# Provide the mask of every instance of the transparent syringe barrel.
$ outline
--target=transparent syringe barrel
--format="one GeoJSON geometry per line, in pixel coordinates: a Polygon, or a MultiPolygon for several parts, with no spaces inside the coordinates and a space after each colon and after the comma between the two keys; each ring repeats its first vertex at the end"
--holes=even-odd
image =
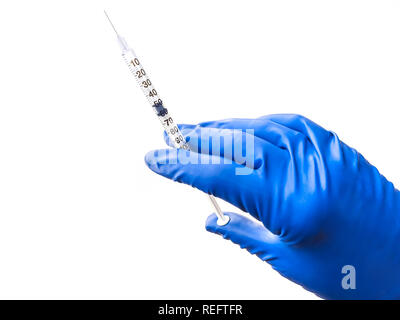
{"type": "Polygon", "coordinates": [[[122,54],[123,58],[137,81],[139,85],[159,119],[166,132],[176,148],[189,149],[189,147],[185,139],[171,115],[164,105],[157,91],[154,87],[149,77],[133,50],[129,49],[130,50],[124,50],[122,54]]]}
{"type": "MultiPolygon", "coordinates": [[[[129,48],[125,40],[118,36],[118,38],[122,51],[122,55],[129,69],[134,76],[142,90],[160,121],[164,129],[176,148],[181,148],[186,150],[190,149],[188,144],[168,110],[165,107],[158,93],[154,87],[150,79],[133,50],[129,48]]],[[[220,225],[225,225],[230,221],[229,217],[224,215],[213,196],[209,194],[208,196],[215,208],[218,219],[217,223],[220,225]]]]}

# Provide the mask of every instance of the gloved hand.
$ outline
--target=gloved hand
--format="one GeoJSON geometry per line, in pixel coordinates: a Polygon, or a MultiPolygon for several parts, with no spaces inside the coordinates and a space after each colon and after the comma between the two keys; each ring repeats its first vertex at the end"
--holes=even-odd
{"type": "MultiPolygon", "coordinates": [[[[254,171],[248,175],[236,175],[237,163],[203,164],[181,164],[178,156],[189,151],[181,150],[169,155],[173,160],[165,164],[166,152],[151,152],[146,155],[146,164],[156,173],[179,182],[183,182],[229,202],[262,222],[256,223],[241,215],[229,213],[231,220],[226,226],[218,226],[214,214],[207,219],[206,230],[219,234],[246,249],[268,263],[281,274],[321,297],[333,299],[391,299],[400,298],[400,192],[387,180],[362,155],[339,140],[336,134],[328,131],[300,115],[270,115],[256,119],[234,119],[208,122],[197,125],[181,125],[183,135],[190,137],[189,144],[197,144],[200,130],[206,131],[211,136],[220,134],[222,129],[228,136],[235,129],[254,129],[254,171]]],[[[209,157],[211,161],[216,155],[202,154],[203,159],[209,157]]],[[[222,158],[226,151],[221,149],[222,158]]]]}

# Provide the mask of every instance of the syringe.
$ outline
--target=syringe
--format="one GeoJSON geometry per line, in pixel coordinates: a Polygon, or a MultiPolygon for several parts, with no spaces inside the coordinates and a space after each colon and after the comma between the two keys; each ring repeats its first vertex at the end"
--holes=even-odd
{"type": "MultiPolygon", "coordinates": [[[[169,111],[164,106],[163,102],[160,98],[158,93],[155,89],[148,75],[145,71],[135,53],[128,45],[124,38],[119,35],[109,17],[106,11],[104,11],[106,16],[117,36],[117,39],[121,49],[123,58],[132,74],[135,76],[136,80],[153,109],[157,115],[165,131],[176,148],[180,148],[190,150],[190,146],[186,141],[180,130],[174,121],[169,111]]],[[[228,223],[230,219],[227,215],[224,215],[215,199],[212,195],[208,196],[215,209],[218,218],[217,223],[222,226],[228,223]]]]}

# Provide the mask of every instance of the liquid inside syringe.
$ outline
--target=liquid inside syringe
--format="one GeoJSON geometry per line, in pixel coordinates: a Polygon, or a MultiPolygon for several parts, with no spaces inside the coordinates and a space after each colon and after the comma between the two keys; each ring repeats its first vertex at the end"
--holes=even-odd
{"type": "Polygon", "coordinates": [[[174,122],[172,117],[169,112],[164,106],[162,101],[153,85],[151,81],[133,50],[129,50],[122,53],[122,55],[130,70],[135,77],[139,85],[158,117],[166,132],[176,148],[189,149],[189,147],[184,138],[178,127],[174,122]]]}

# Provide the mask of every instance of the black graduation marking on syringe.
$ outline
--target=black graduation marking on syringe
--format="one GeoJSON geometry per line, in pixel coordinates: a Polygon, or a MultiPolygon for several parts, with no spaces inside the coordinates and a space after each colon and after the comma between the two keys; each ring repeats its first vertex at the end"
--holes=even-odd
{"type": "Polygon", "coordinates": [[[153,105],[153,106],[156,110],[157,112],[157,116],[166,116],[164,115],[168,114],[168,110],[163,106],[162,102],[158,102],[153,105]]]}

